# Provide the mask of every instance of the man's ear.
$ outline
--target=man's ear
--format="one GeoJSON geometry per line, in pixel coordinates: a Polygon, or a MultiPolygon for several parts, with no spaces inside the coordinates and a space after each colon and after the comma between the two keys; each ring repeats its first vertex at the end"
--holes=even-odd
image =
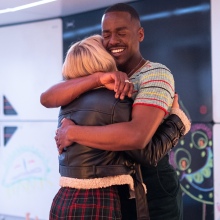
{"type": "Polygon", "coordinates": [[[140,27],[138,31],[139,38],[139,42],[142,42],[144,39],[144,28],[142,27],[140,27]]]}

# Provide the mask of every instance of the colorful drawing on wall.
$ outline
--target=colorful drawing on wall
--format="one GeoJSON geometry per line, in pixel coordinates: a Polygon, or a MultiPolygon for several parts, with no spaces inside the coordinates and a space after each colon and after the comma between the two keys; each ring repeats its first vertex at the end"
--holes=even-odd
{"type": "Polygon", "coordinates": [[[41,219],[47,219],[48,214],[52,200],[59,188],[58,153],[54,141],[54,135],[57,125],[57,121],[52,122],[1,122],[0,129],[16,127],[16,131],[6,146],[0,146],[0,213],[3,215],[13,215],[21,218],[27,211],[37,216],[41,219]],[[11,209],[12,204],[16,204],[16,209],[11,209]],[[36,204],[41,204],[37,206],[36,204]]]}
{"type": "Polygon", "coordinates": [[[14,186],[18,185],[19,184],[24,184],[30,182],[43,181],[47,180],[47,177],[50,171],[50,169],[47,163],[47,158],[46,160],[45,155],[38,150],[40,149],[35,149],[32,147],[25,147],[15,151],[9,155],[5,159],[6,163],[4,164],[6,168],[4,173],[2,177],[1,183],[2,187],[9,189],[14,186]]]}
{"type": "Polygon", "coordinates": [[[171,153],[171,162],[177,170],[183,192],[193,199],[199,202],[207,204],[213,204],[213,200],[214,196],[213,191],[213,152],[212,145],[213,147],[212,134],[212,125],[206,124],[192,124],[191,130],[189,134],[185,137],[171,153]]]}

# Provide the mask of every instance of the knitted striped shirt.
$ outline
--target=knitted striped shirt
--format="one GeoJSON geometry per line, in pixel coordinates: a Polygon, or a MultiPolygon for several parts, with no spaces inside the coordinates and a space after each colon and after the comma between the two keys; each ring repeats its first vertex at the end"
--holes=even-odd
{"type": "Polygon", "coordinates": [[[147,61],[145,65],[130,77],[130,81],[134,84],[134,91],[132,97],[134,102],[133,106],[137,105],[141,105],[152,106],[162,109],[165,113],[165,114],[169,113],[173,102],[174,96],[174,79],[172,74],[170,70],[165,66],[159,63],[155,63],[153,62],[147,61]]]}

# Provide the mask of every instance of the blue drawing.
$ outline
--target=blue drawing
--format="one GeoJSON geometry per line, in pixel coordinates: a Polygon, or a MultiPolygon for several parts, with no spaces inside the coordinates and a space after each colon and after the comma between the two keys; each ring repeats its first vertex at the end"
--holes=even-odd
{"type": "Polygon", "coordinates": [[[47,179],[48,174],[50,173],[50,169],[48,165],[48,161],[39,150],[35,149],[31,147],[24,147],[17,151],[13,152],[12,155],[7,155],[7,157],[5,161],[7,161],[7,164],[5,164],[6,169],[2,177],[1,184],[3,187],[8,188],[16,185],[20,183],[32,183],[38,181],[46,181],[47,179]]]}

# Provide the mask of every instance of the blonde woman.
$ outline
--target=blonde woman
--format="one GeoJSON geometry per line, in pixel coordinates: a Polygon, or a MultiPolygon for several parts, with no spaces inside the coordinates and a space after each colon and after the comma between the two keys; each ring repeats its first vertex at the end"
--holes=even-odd
{"type": "MultiPolygon", "coordinates": [[[[136,162],[145,165],[156,165],[159,160],[174,146],[174,140],[178,140],[183,134],[187,133],[189,129],[186,116],[183,114],[183,121],[186,121],[185,126],[177,115],[170,115],[159,127],[157,131],[145,149],[141,150],[125,152],[117,151],[108,151],[96,149],[88,143],[82,144],[75,142],[65,147],[59,156],[60,185],[61,187],[54,199],[51,207],[50,216],[50,220],[62,219],[87,220],[94,219],[111,220],[113,219],[118,220],[122,219],[120,200],[118,192],[118,186],[124,186],[130,192],[129,196],[135,196],[138,210],[137,219],[148,219],[148,212],[146,203],[145,190],[142,184],[139,166],[136,162]]],[[[69,104],[60,108],[58,127],[65,125],[69,128],[74,125],[89,126],[103,126],[122,122],[129,121],[131,117],[131,110],[133,101],[127,97],[124,100],[116,99],[114,91],[102,87],[98,87],[81,95],[69,104]]],[[[102,37],[98,35],[94,35],[72,45],[68,51],[63,65],[63,69],[62,73],[65,80],[76,78],[79,80],[91,74],[99,72],[108,72],[117,71],[117,67],[113,58],[105,49],[102,44],[102,37]]],[[[174,106],[178,106],[177,99],[174,106]]],[[[60,140],[56,138],[58,146],[60,140]]]]}

